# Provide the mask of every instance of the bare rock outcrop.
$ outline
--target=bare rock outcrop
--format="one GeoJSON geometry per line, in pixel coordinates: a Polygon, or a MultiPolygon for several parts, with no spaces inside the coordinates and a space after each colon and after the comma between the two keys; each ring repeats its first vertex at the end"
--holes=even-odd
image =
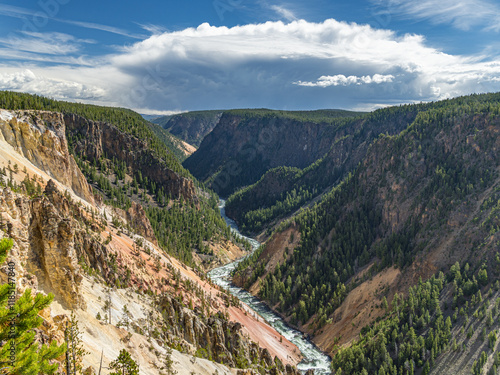
{"type": "Polygon", "coordinates": [[[69,154],[68,145],[65,134],[66,130],[63,115],[59,113],[40,111],[10,111],[0,110],[2,114],[0,118],[0,139],[6,142],[34,165],[65,186],[70,188],[81,198],[90,203],[94,202],[91,188],[75,162],[73,156],[69,154]]]}
{"type": "MultiPolygon", "coordinates": [[[[9,261],[14,261],[17,281],[17,293],[21,294],[28,288],[36,290],[38,286],[38,281],[36,277],[28,273],[25,268],[26,260],[28,256],[30,247],[29,240],[28,229],[31,213],[30,202],[28,198],[12,192],[9,188],[0,189],[0,237],[7,237],[13,239],[13,246],[9,254],[9,261]]],[[[0,267],[0,283],[7,283],[7,263],[3,263],[0,267]]]]}
{"type": "Polygon", "coordinates": [[[31,202],[31,219],[29,227],[30,250],[27,270],[36,275],[42,288],[46,291],[51,292],[58,296],[62,303],[68,306],[81,306],[85,303],[80,297],[78,289],[82,276],[74,244],[75,232],[75,227],[70,215],[70,205],[66,198],[57,192],[54,182],[50,180],[45,190],[45,196],[35,198],[31,202]]]}
{"type": "Polygon", "coordinates": [[[121,218],[125,220],[136,233],[145,238],[154,244],[158,246],[158,242],[153,229],[149,220],[142,206],[138,204],[131,200],[131,207],[126,211],[118,208],[114,208],[114,210],[121,218]]]}
{"type": "MultiPolygon", "coordinates": [[[[72,308],[84,307],[85,303],[80,294],[80,285],[82,278],[82,271],[79,260],[98,271],[104,278],[111,279],[113,275],[108,266],[108,255],[105,247],[87,234],[86,228],[91,226],[91,221],[86,218],[87,212],[58,190],[53,180],[49,180],[43,195],[31,199],[24,195],[12,192],[8,187],[0,191],[0,234],[13,239],[14,245],[8,256],[15,262],[18,294],[29,288],[55,294],[56,299],[64,306],[72,308]]],[[[6,282],[5,265],[0,270],[0,282],[6,282]]]]}
{"type": "MultiPolygon", "coordinates": [[[[183,306],[175,299],[167,295],[163,295],[160,300],[159,307],[164,319],[172,329],[174,335],[181,337],[196,348],[204,349],[214,360],[230,367],[249,367],[256,366],[267,374],[286,375],[299,375],[298,369],[289,365],[285,367],[277,357],[273,358],[267,349],[263,349],[245,337],[242,332],[242,327],[240,323],[228,321],[219,314],[206,318],[183,306]]],[[[255,374],[254,369],[238,370],[238,374],[255,374]]]]}
{"type": "Polygon", "coordinates": [[[113,158],[124,162],[132,175],[139,172],[150,181],[154,181],[163,188],[166,193],[175,198],[182,197],[186,199],[193,199],[197,196],[193,181],[181,176],[167,167],[166,163],[153,153],[147,142],[120,130],[112,124],[88,120],[80,116],[72,114],[64,114],[64,120],[68,136],[73,138],[75,146],[75,151],[84,154],[88,160],[95,161],[102,157],[113,158]]]}

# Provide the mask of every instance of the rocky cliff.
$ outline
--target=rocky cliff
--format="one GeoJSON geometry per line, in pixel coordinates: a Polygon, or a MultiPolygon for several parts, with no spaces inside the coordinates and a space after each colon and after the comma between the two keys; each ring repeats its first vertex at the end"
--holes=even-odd
{"type": "Polygon", "coordinates": [[[268,268],[269,251],[264,250],[251,269],[243,270],[241,283],[246,282],[275,308],[308,332],[316,336],[315,340],[323,349],[334,352],[338,345],[348,344],[369,322],[382,317],[385,312],[381,307],[384,297],[390,302],[395,292],[407,293],[409,288],[458,262],[476,269],[484,265],[489,275],[498,272],[495,261],[500,233],[498,229],[498,195],[500,180],[500,139],[499,94],[460,98],[431,105],[417,115],[409,127],[396,136],[382,135],[370,146],[358,168],[338,186],[328,192],[318,204],[301,212],[274,234],[266,246],[275,245],[286,260],[268,268]],[[299,244],[292,242],[299,235],[290,233],[288,242],[282,240],[285,233],[296,225],[300,228],[299,244]]]}
{"type": "Polygon", "coordinates": [[[74,217],[69,203],[65,197],[58,193],[54,183],[50,180],[45,190],[45,196],[35,198],[30,203],[30,222],[27,232],[29,236],[30,250],[28,257],[27,270],[31,273],[36,275],[41,289],[47,292],[53,292],[65,306],[82,306],[84,302],[79,293],[79,288],[82,278],[82,271],[78,263],[78,245],[75,246],[75,233],[78,229],[73,221],[74,217]]]}
{"type": "Polygon", "coordinates": [[[194,199],[196,195],[193,181],[183,177],[178,173],[168,168],[165,163],[154,154],[146,142],[134,136],[121,131],[110,123],[91,121],[77,115],[67,114],[63,116],[68,135],[74,141],[74,149],[76,153],[84,155],[88,160],[97,162],[101,158],[116,159],[126,164],[129,174],[135,175],[139,172],[150,180],[163,187],[165,193],[174,198],[183,197],[187,199],[194,199]]]}
{"type": "Polygon", "coordinates": [[[142,206],[132,201],[131,206],[128,210],[123,210],[118,208],[114,208],[113,211],[125,221],[131,227],[134,232],[148,240],[158,246],[158,242],[153,229],[149,220],[142,206]]]}
{"type": "MultiPolygon", "coordinates": [[[[74,123],[57,114],[41,112],[12,113],[3,111],[2,115],[3,127],[0,154],[0,237],[11,237],[15,242],[9,258],[15,263],[18,294],[31,287],[34,292],[53,293],[56,301],[43,314],[43,330],[37,333],[41,341],[46,342],[56,338],[60,344],[64,336],[62,332],[71,312],[75,312],[82,326],[84,347],[91,353],[84,358],[84,365],[97,371],[102,350],[105,366],[117,357],[119,348],[126,348],[140,364],[141,374],[156,375],[161,373],[161,363],[168,354],[167,347],[176,348],[171,355],[174,360],[173,367],[181,375],[194,373],[208,375],[216,372],[234,375],[237,371],[229,366],[259,368],[260,373],[299,374],[290,364],[296,364],[300,357],[288,341],[288,349],[281,350],[283,362],[271,355],[281,343],[276,332],[265,323],[247,315],[242,307],[226,304],[225,295],[208,283],[195,271],[167,255],[159,248],[151,225],[142,207],[133,202],[127,211],[107,206],[98,198],[94,199],[89,188],[87,200],[76,195],[78,186],[89,186],[84,184],[71,188],[72,179],[66,177],[67,168],[56,169],[56,161],[65,159],[74,164],[77,178],[84,177],[68,153],[64,137],[64,125],[74,123]],[[262,349],[247,338],[253,330],[260,331],[263,327],[271,333],[259,342],[267,349],[262,349]],[[133,313],[126,325],[122,320],[124,305],[133,313]],[[54,139],[25,142],[24,136],[54,139]],[[202,349],[213,354],[212,362],[204,358],[202,349]],[[50,141],[56,144],[49,153],[50,141]],[[63,174],[52,179],[54,172],[63,174]],[[62,137],[56,137],[55,127],[62,137]],[[104,301],[110,301],[107,309],[104,301]]],[[[103,152],[108,146],[99,145],[94,148],[87,145],[89,152],[103,152]]],[[[6,268],[3,264],[0,268],[0,282],[6,282],[6,268]]],[[[93,140],[102,141],[97,135],[93,140]]]]}
{"type": "MultiPolygon", "coordinates": [[[[133,286],[124,294],[129,298],[137,294],[133,299],[134,303],[142,298],[141,293],[149,289],[161,294],[157,302],[141,302],[137,308],[130,302],[120,301],[124,298],[117,288],[113,293],[112,305],[127,304],[132,311],[141,307],[141,313],[130,318],[129,331],[147,335],[157,332],[155,336],[160,344],[176,347],[180,352],[176,355],[193,356],[210,359],[231,368],[257,368],[259,373],[298,375],[296,368],[271,355],[269,349],[263,349],[248,339],[240,322],[229,320],[224,297],[211,297],[217,290],[210,287],[210,293],[203,292],[199,287],[204,283],[190,271],[171,261],[154,246],[143,244],[144,249],[135,254],[133,248],[134,241],[126,235],[108,228],[112,241],[106,246],[99,234],[108,224],[91,209],[80,205],[60,192],[52,180],[47,183],[43,195],[31,199],[22,194],[12,192],[10,188],[0,190],[0,237],[6,236],[14,239],[14,247],[9,258],[16,263],[18,294],[27,288],[55,295],[55,299],[61,306],[54,311],[58,316],[45,312],[45,329],[52,336],[61,339],[67,312],[74,311],[85,320],[84,324],[91,333],[104,322],[94,319],[96,310],[104,316],[106,310],[98,307],[110,291],[100,284],[112,285],[133,286]],[[202,313],[203,305],[216,314],[208,318],[202,313]],[[158,312],[163,319],[150,319],[154,311],[158,312]],[[187,307],[188,301],[195,304],[195,309],[187,307]],[[153,262],[160,259],[160,268],[153,262]],[[88,311],[94,311],[94,316],[88,316],[88,311]],[[181,274],[194,275],[189,279],[181,274]]],[[[124,340],[126,330],[107,325],[101,328],[116,336],[114,341],[124,340]]],[[[118,310],[113,316],[112,323],[119,326],[122,311],[118,310]]],[[[4,266],[0,271],[0,282],[6,282],[4,266]]],[[[196,368],[201,365],[193,357],[189,366],[196,368]]],[[[96,345],[97,338],[91,334],[88,345],[96,345]]],[[[106,353],[107,361],[112,360],[110,354],[106,353]]],[[[95,352],[90,363],[94,363],[95,352]]],[[[146,374],[157,374],[148,370],[146,374]]]]}
{"type": "Polygon", "coordinates": [[[78,167],[73,157],[68,153],[68,144],[66,138],[66,125],[63,116],[59,113],[40,111],[6,111],[0,109],[0,140],[5,142],[34,165],[54,179],[71,189],[80,197],[91,203],[94,201],[91,189],[78,167]]]}
{"type": "Polygon", "coordinates": [[[224,113],[214,130],[205,137],[198,150],[182,164],[197,178],[202,181],[208,182],[211,187],[222,196],[227,196],[240,187],[254,183],[269,169],[278,166],[287,166],[303,168],[309,165],[327,153],[331,146],[334,129],[326,124],[301,121],[272,114],[261,116],[243,115],[228,113],[224,113]]]}
{"type": "Polygon", "coordinates": [[[183,113],[167,117],[161,117],[153,120],[153,122],[160,125],[174,135],[179,138],[196,147],[199,147],[204,137],[213,130],[221,118],[223,111],[195,111],[193,112],[183,113]]]}
{"type": "Polygon", "coordinates": [[[307,205],[319,196],[330,189],[356,168],[366,155],[371,144],[380,134],[396,135],[412,124],[419,111],[426,109],[426,105],[412,107],[406,106],[380,110],[362,117],[349,120],[336,127],[331,140],[331,146],[327,154],[305,168],[275,168],[270,170],[256,183],[243,190],[236,193],[227,199],[226,213],[242,227],[253,233],[259,233],[273,225],[302,207],[307,205]],[[261,215],[260,210],[267,210],[266,215],[261,215]],[[257,220],[260,225],[254,225],[257,220]]]}
{"type": "Polygon", "coordinates": [[[255,367],[260,371],[277,375],[298,375],[300,371],[289,365],[285,366],[278,357],[272,357],[268,349],[262,349],[255,342],[251,342],[242,332],[242,325],[237,322],[228,321],[220,314],[205,318],[181,305],[177,300],[165,295],[159,301],[159,308],[165,320],[174,330],[175,335],[184,339],[196,348],[203,348],[205,355],[213,357],[217,361],[232,367],[255,367]]]}
{"type": "Polygon", "coordinates": [[[51,179],[47,184],[43,195],[31,199],[21,194],[15,194],[8,188],[2,189],[0,197],[0,209],[2,227],[5,231],[6,236],[14,239],[15,245],[11,255],[15,258],[19,274],[24,275],[21,279],[20,290],[30,287],[53,293],[58,301],[68,308],[85,307],[85,301],[81,298],[80,288],[83,272],[78,260],[98,270],[104,277],[111,281],[114,277],[109,268],[107,251],[103,245],[88,234],[88,227],[98,231],[97,225],[90,220],[90,214],[81,206],[76,204],[57,190],[54,183],[51,179]]]}

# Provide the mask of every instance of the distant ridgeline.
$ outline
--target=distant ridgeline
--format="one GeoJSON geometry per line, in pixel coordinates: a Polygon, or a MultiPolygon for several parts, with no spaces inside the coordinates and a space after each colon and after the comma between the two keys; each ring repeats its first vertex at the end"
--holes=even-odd
{"type": "Polygon", "coordinates": [[[194,265],[192,251],[214,256],[208,243],[233,239],[217,209],[218,198],[214,193],[206,189],[181,165],[176,152],[168,140],[174,138],[160,127],[145,120],[138,114],[128,109],[116,108],[57,101],[39,96],[12,92],[0,91],[0,108],[11,110],[37,110],[61,112],[65,114],[67,139],[69,148],[77,163],[89,182],[93,185],[95,193],[102,196],[106,203],[125,210],[130,209],[134,202],[141,204],[145,210],[161,246],[167,251],[189,265],[194,265]]]}
{"type": "Polygon", "coordinates": [[[217,124],[224,111],[195,111],[178,114],[177,115],[163,116],[151,119],[151,121],[159,125],[170,133],[190,144],[196,147],[199,147],[204,137],[213,130],[213,129],[217,124]]]}
{"type": "Polygon", "coordinates": [[[171,115],[152,118],[151,121],[159,125],[177,137],[196,147],[199,147],[204,137],[212,131],[217,125],[223,114],[233,114],[253,117],[269,115],[293,119],[300,121],[323,122],[327,123],[338,117],[347,117],[356,116],[362,113],[337,110],[297,111],[285,111],[262,109],[240,109],[238,110],[220,110],[194,111],[171,115]]]}
{"type": "Polygon", "coordinates": [[[223,112],[216,126],[203,140],[198,150],[183,163],[199,180],[204,182],[222,196],[230,196],[236,189],[255,183],[270,169],[281,166],[304,168],[313,163],[328,152],[335,140],[336,133],[360,113],[335,110],[307,111],[277,111],[262,109],[253,110],[233,110],[223,112]]]}

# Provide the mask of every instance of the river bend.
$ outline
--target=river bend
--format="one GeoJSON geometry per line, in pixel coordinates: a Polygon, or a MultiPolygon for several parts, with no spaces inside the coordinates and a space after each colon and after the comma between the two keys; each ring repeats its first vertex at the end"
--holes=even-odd
{"type": "MultiPolygon", "coordinates": [[[[323,375],[330,374],[330,358],[322,352],[304,337],[302,333],[288,326],[281,318],[281,317],[268,308],[264,303],[245,290],[232,284],[232,278],[231,273],[244,258],[210,271],[208,275],[214,283],[228,290],[239,299],[246,304],[266,321],[283,336],[298,347],[304,358],[297,366],[300,371],[304,373],[310,369],[315,370],[315,375],[323,375]]],[[[222,216],[235,234],[244,238],[252,245],[252,252],[256,250],[261,244],[254,239],[242,235],[239,231],[236,223],[225,215],[225,201],[221,199],[219,207],[222,216]]]]}

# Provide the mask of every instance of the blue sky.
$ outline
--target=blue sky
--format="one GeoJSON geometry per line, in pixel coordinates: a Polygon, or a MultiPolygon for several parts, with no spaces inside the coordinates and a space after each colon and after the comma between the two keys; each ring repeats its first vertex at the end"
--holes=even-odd
{"type": "Polygon", "coordinates": [[[435,100],[478,92],[500,91],[500,3],[492,0],[369,0],[341,1],[313,0],[308,2],[231,0],[158,1],[154,0],[110,2],[90,0],[31,0],[21,1],[0,1],[0,89],[37,93],[58,99],[127,107],[145,113],[165,113],[189,110],[263,107],[281,109],[337,108],[367,110],[395,104],[435,100]]]}

